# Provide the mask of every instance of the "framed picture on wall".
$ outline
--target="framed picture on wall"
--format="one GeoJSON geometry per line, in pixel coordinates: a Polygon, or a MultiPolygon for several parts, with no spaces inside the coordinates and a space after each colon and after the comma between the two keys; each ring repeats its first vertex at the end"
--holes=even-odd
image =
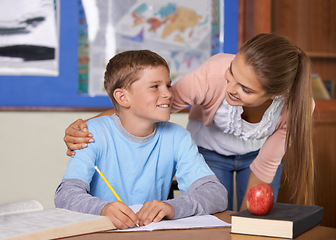
{"type": "Polygon", "coordinates": [[[0,75],[26,75],[49,76],[57,76],[59,73],[58,65],[59,31],[59,13],[58,15],[59,4],[59,0],[36,0],[32,1],[22,0],[17,0],[13,1],[7,0],[2,0],[0,11],[0,75]]]}

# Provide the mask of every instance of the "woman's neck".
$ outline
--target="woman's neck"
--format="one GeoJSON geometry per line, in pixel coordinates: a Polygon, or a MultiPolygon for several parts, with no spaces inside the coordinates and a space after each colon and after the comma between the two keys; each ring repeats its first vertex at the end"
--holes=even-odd
{"type": "Polygon", "coordinates": [[[259,123],[261,120],[265,112],[269,107],[272,103],[273,100],[271,98],[264,103],[263,104],[256,107],[243,107],[243,111],[244,110],[241,116],[244,120],[250,123],[259,123]]]}

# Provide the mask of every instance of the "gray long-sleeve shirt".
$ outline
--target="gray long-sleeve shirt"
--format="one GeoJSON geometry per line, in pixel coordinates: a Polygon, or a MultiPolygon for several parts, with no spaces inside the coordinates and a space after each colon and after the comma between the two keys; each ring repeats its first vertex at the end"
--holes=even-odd
{"type": "MultiPolygon", "coordinates": [[[[175,211],[174,219],[182,218],[195,215],[213,214],[214,213],[224,211],[226,208],[228,203],[227,196],[227,190],[219,181],[215,175],[210,175],[196,180],[189,188],[187,192],[174,199],[166,200],[167,203],[174,207],[175,211]]],[[[104,206],[109,203],[91,195],[90,194],[90,187],[83,181],[76,179],[63,179],[61,183],[58,187],[55,194],[55,206],[59,208],[64,208],[75,211],[99,215],[104,207],[104,206]]]]}

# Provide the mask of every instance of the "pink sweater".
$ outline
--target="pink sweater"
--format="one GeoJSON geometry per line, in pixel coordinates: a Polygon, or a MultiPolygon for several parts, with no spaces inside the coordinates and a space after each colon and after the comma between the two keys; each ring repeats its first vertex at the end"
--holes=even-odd
{"type": "MultiPolygon", "coordinates": [[[[229,54],[219,53],[208,60],[197,69],[183,77],[172,86],[172,91],[174,98],[172,109],[173,113],[179,111],[191,105],[192,105],[189,116],[190,119],[199,120],[203,121],[206,126],[213,124],[214,115],[216,111],[225,98],[226,81],[225,77],[225,73],[235,55],[229,54]]],[[[275,130],[267,139],[261,148],[258,155],[250,166],[251,171],[262,181],[267,183],[271,183],[284,154],[285,150],[286,126],[286,108],[285,106],[280,119],[275,130]]]]}

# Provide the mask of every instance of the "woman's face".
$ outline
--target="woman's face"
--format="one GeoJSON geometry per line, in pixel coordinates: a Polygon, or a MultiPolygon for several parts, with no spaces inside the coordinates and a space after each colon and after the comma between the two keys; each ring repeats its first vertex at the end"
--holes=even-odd
{"type": "Polygon", "coordinates": [[[226,95],[226,99],[229,104],[233,106],[256,107],[261,105],[274,96],[272,96],[267,94],[263,88],[261,84],[257,75],[252,67],[246,64],[245,59],[243,54],[238,53],[234,59],[231,63],[225,74],[225,77],[227,81],[226,95]]]}

